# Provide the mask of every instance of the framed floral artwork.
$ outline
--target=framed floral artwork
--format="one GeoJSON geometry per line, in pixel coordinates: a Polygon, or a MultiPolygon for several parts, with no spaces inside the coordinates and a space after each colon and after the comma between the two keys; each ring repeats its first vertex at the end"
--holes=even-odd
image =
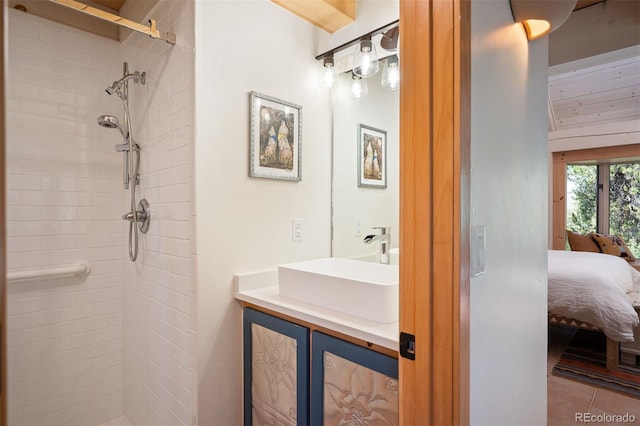
{"type": "Polygon", "coordinates": [[[301,106],[269,96],[254,92],[250,92],[250,148],[249,177],[301,181],[301,121],[301,106]]]}

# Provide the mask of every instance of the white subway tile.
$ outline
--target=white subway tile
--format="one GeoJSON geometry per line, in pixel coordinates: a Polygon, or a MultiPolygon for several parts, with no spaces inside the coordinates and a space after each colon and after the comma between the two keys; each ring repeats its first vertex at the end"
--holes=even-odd
{"type": "Polygon", "coordinates": [[[18,38],[18,45],[23,49],[27,51],[35,53],[39,55],[46,56],[53,56],[57,55],[58,50],[58,46],[53,43],[28,36],[20,35],[18,38]]]}
{"type": "Polygon", "coordinates": [[[119,352],[114,352],[109,354],[97,357],[93,359],[93,369],[102,369],[115,366],[122,364],[122,351],[117,351],[119,352]]]}
{"type": "Polygon", "coordinates": [[[24,190],[41,190],[41,178],[38,176],[21,175],[11,174],[7,174],[7,189],[24,190]]]}
{"type": "Polygon", "coordinates": [[[104,315],[122,311],[122,303],[119,301],[105,301],[103,302],[98,302],[93,304],[93,311],[95,315],[104,315]]]}
{"type": "Polygon", "coordinates": [[[37,206],[21,207],[23,206],[8,206],[6,210],[6,214],[10,217],[15,218],[14,220],[19,221],[36,221],[42,219],[42,208],[37,206]]]}
{"type": "Polygon", "coordinates": [[[93,315],[93,306],[89,304],[85,305],[80,305],[59,310],[60,321],[68,321],[79,320],[89,318],[93,315]]]}
{"type": "Polygon", "coordinates": [[[32,52],[15,47],[10,47],[8,54],[11,60],[11,63],[18,64],[25,66],[34,67],[40,67],[40,55],[32,52]]]}
{"type": "Polygon", "coordinates": [[[78,213],[80,210],[80,208],[72,207],[43,207],[42,212],[43,218],[50,220],[74,220],[78,217],[78,213]]]}
{"type": "Polygon", "coordinates": [[[63,105],[76,105],[76,97],[77,95],[70,91],[61,90],[57,88],[53,87],[40,87],[40,100],[47,102],[51,102],[63,105]]]}
{"type": "Polygon", "coordinates": [[[17,315],[36,313],[43,309],[43,299],[39,297],[31,297],[22,299],[12,300],[10,304],[8,304],[7,309],[7,315],[10,317],[17,315]]]}
{"type": "Polygon", "coordinates": [[[32,237],[13,237],[7,239],[7,250],[10,252],[23,252],[33,250],[40,250],[42,246],[42,240],[40,236],[32,237]]]}
{"type": "Polygon", "coordinates": [[[68,32],[62,31],[57,28],[54,28],[46,26],[41,26],[39,34],[39,39],[50,43],[54,43],[58,46],[63,46],[67,48],[74,48],[76,43],[76,37],[68,32]]]}
{"type": "Polygon", "coordinates": [[[7,92],[9,97],[17,99],[37,99],[40,93],[40,89],[38,85],[29,83],[30,82],[11,81],[7,88],[7,92]]]}
{"type": "Polygon", "coordinates": [[[8,9],[9,15],[8,25],[9,37],[13,37],[17,35],[22,35],[29,36],[35,38],[39,37],[39,26],[35,23],[27,19],[22,19],[22,12],[15,10],[8,9]]]}

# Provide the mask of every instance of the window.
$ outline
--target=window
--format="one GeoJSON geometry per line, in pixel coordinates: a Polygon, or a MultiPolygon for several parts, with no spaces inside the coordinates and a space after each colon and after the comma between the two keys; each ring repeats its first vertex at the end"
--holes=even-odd
{"type": "Polygon", "coordinates": [[[583,234],[591,232],[597,232],[622,236],[633,253],[640,256],[640,161],[618,163],[608,162],[597,164],[566,164],[566,180],[567,196],[566,219],[567,229],[583,234]]]}
{"type": "Polygon", "coordinates": [[[581,233],[598,232],[623,236],[629,247],[636,256],[640,257],[640,144],[559,152],[553,152],[552,249],[566,249],[566,228],[581,233]]]}

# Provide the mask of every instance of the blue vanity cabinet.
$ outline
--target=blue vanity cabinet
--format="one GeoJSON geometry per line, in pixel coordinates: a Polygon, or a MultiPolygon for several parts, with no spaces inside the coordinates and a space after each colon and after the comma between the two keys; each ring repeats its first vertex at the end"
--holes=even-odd
{"type": "Polygon", "coordinates": [[[311,358],[312,371],[311,380],[311,404],[310,425],[329,425],[346,424],[399,425],[398,374],[398,359],[389,356],[317,331],[312,331],[311,358]]]}
{"type": "Polygon", "coordinates": [[[244,392],[244,425],[262,425],[267,424],[290,425],[309,425],[309,328],[245,307],[243,318],[244,392]]]}
{"type": "Polygon", "coordinates": [[[398,360],[393,357],[330,335],[331,330],[318,331],[314,325],[305,322],[308,327],[277,317],[278,313],[269,314],[244,306],[243,321],[244,392],[244,425],[326,425],[349,424],[397,425],[399,413],[398,388],[398,360]]]}

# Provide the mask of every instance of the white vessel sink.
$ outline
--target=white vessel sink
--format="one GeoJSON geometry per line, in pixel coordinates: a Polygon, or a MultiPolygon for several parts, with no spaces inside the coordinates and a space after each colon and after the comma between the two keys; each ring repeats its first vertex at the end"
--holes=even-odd
{"type": "Polygon", "coordinates": [[[398,266],[367,262],[341,258],[325,258],[286,264],[278,266],[279,286],[279,295],[380,323],[393,323],[398,321],[398,293],[399,273],[398,266]]]}

